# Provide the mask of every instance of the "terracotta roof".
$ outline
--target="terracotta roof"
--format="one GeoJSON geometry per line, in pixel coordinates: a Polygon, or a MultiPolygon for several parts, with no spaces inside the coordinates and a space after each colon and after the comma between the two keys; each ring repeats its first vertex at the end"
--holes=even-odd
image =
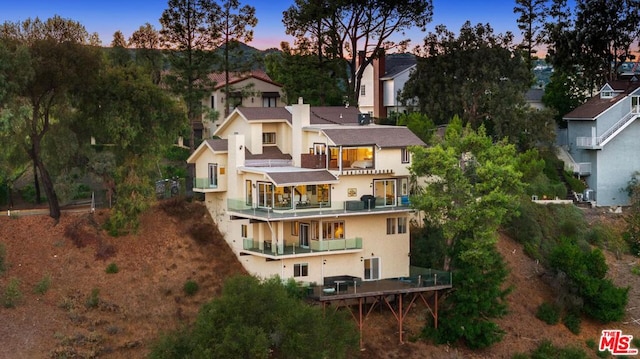
{"type": "Polygon", "coordinates": [[[337,128],[323,129],[324,132],[335,145],[351,146],[362,145],[376,145],[382,148],[391,148],[404,147],[412,145],[423,146],[427,145],[423,141],[407,128],[399,126],[381,126],[369,125],[365,126],[342,128],[337,128]]]}
{"type": "Polygon", "coordinates": [[[294,185],[315,184],[337,182],[337,178],[327,170],[315,170],[297,171],[293,170],[289,171],[267,171],[267,174],[277,186],[294,185]]]}
{"type": "MultiPolygon", "coordinates": [[[[276,85],[281,87],[281,85],[273,81],[263,70],[256,69],[249,72],[237,73],[229,73],[229,85],[251,78],[253,78],[276,85]]],[[[208,78],[215,83],[215,90],[219,89],[225,86],[226,80],[226,76],[224,72],[217,72],[209,74],[208,78]]]]}
{"type": "Polygon", "coordinates": [[[251,154],[247,149],[245,152],[245,159],[288,159],[292,159],[292,155],[282,153],[278,147],[274,146],[264,146],[263,149],[262,154],[251,154]]]}
{"type": "Polygon", "coordinates": [[[601,98],[599,93],[589,99],[583,104],[572,111],[563,116],[563,120],[575,120],[594,119],[599,115],[609,108],[613,106],[620,101],[627,95],[640,86],[640,83],[629,81],[612,81],[607,83],[615,90],[622,92],[617,93],[615,97],[611,98],[601,98]]]}

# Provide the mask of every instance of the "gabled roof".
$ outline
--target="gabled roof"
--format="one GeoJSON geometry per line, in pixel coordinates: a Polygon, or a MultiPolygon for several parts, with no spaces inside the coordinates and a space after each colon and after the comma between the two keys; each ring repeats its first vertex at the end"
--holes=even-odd
{"type": "Polygon", "coordinates": [[[411,54],[387,54],[385,60],[385,73],[380,79],[392,78],[401,73],[415,66],[417,62],[415,55],[411,54]]]}
{"type": "Polygon", "coordinates": [[[196,158],[197,158],[201,155],[203,151],[207,150],[207,149],[213,152],[227,152],[228,148],[228,139],[206,139],[201,143],[187,159],[187,163],[195,163],[196,158]]]}
{"type": "Polygon", "coordinates": [[[609,108],[615,105],[640,86],[640,82],[636,81],[624,81],[618,80],[608,82],[608,85],[615,91],[615,96],[611,98],[601,98],[599,93],[589,99],[583,104],[567,114],[563,116],[563,120],[592,120],[609,108]]]}
{"type": "MultiPolygon", "coordinates": [[[[262,70],[254,69],[249,72],[237,73],[229,73],[229,86],[242,81],[253,78],[258,80],[272,84],[277,86],[282,87],[282,85],[275,82],[262,70]]],[[[226,76],[224,72],[215,72],[217,73],[212,73],[208,76],[210,80],[216,83],[215,90],[217,90],[224,87],[226,83],[226,76]]]]}
{"type": "Polygon", "coordinates": [[[399,148],[413,145],[422,146],[426,145],[422,140],[407,128],[399,126],[386,126],[370,125],[366,126],[356,126],[344,128],[339,128],[333,127],[322,130],[335,145],[342,146],[376,145],[381,148],[399,148]]]}

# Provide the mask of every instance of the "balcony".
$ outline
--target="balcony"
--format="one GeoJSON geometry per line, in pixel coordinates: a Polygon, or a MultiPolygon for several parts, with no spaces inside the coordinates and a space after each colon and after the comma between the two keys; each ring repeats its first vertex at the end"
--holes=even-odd
{"type": "Polygon", "coordinates": [[[269,241],[262,241],[251,238],[243,238],[243,250],[248,251],[252,254],[266,257],[267,258],[276,258],[280,259],[290,257],[299,257],[334,254],[354,253],[362,250],[362,238],[357,237],[355,238],[323,240],[310,240],[308,246],[302,246],[297,242],[284,243],[284,240],[280,240],[276,243],[269,241]]]}
{"type": "Polygon", "coordinates": [[[212,192],[219,188],[218,187],[217,184],[211,184],[209,178],[194,178],[193,183],[193,190],[196,192],[212,192]]]}
{"type": "Polygon", "coordinates": [[[414,210],[411,207],[407,196],[401,196],[396,199],[395,204],[390,205],[386,205],[382,199],[375,199],[375,202],[366,202],[358,200],[338,201],[298,204],[299,203],[283,203],[277,204],[267,207],[254,207],[243,199],[227,199],[227,210],[233,215],[244,218],[251,218],[263,220],[281,220],[299,218],[303,218],[357,215],[389,213],[398,212],[409,212],[414,210]]]}

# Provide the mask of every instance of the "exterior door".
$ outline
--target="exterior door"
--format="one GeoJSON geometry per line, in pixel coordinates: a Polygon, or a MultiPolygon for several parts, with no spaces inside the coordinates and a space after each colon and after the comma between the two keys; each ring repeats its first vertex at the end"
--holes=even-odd
{"type": "Polygon", "coordinates": [[[218,167],[217,163],[209,163],[208,168],[208,180],[209,188],[217,188],[217,181],[218,179],[217,174],[218,172],[217,167],[218,167]]]}
{"type": "Polygon", "coordinates": [[[380,259],[376,257],[364,259],[364,280],[378,280],[380,277],[380,259]]]}
{"type": "Polygon", "coordinates": [[[299,226],[299,243],[300,247],[307,248],[309,248],[309,224],[304,223],[300,223],[299,226]]]}

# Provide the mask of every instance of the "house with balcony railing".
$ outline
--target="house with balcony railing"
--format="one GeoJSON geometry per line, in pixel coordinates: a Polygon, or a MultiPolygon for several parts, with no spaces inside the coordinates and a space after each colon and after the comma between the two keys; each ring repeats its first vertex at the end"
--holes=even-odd
{"type": "Polygon", "coordinates": [[[409,276],[409,219],[412,213],[409,196],[409,182],[411,158],[410,147],[426,145],[406,127],[375,125],[354,107],[313,107],[300,102],[286,108],[237,108],[219,125],[214,134],[216,138],[205,140],[186,161],[195,166],[194,191],[204,193],[206,206],[235,254],[250,273],[263,277],[278,275],[282,278],[293,278],[298,281],[322,283],[325,277],[352,276],[364,281],[409,276]]]}
{"type": "Polygon", "coordinates": [[[598,93],[583,104],[564,116],[563,118],[567,123],[567,136],[568,152],[573,163],[569,166],[574,174],[584,179],[588,185],[589,199],[599,206],[609,206],[628,205],[629,197],[625,189],[635,172],[640,170],[640,140],[640,121],[636,121],[640,115],[640,81],[633,79],[612,81],[603,86],[598,93]]]}

